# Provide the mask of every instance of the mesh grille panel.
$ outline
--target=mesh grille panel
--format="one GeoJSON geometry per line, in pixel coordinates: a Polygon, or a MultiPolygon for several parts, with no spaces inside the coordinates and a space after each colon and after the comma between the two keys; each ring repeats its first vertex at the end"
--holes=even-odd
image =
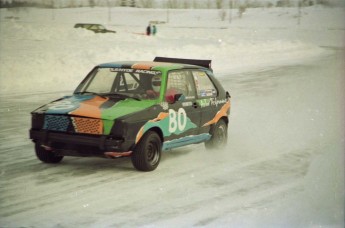
{"type": "Polygon", "coordinates": [[[70,122],[68,117],[64,116],[47,115],[45,116],[44,125],[44,129],[56,131],[67,131],[68,127],[70,122]]]}
{"type": "Polygon", "coordinates": [[[76,117],[72,118],[73,121],[73,125],[77,133],[94,134],[102,134],[103,132],[103,123],[101,119],[97,119],[83,118],[76,117]]]}

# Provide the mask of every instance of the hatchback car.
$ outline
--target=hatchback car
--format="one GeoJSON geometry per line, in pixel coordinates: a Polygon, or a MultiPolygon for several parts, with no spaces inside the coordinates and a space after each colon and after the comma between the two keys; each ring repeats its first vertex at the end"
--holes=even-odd
{"type": "Polygon", "coordinates": [[[88,30],[93,31],[95,33],[116,33],[116,31],[106,29],[103,25],[99,24],[94,24],[82,23],[78,23],[74,25],[74,28],[84,28],[88,30]]]}
{"type": "Polygon", "coordinates": [[[91,71],[70,96],[66,96],[41,107],[32,112],[32,127],[30,131],[30,137],[35,144],[36,156],[42,161],[48,163],[59,163],[64,156],[98,156],[107,158],[130,157],[135,168],[142,171],[151,171],[157,168],[161,158],[161,151],[169,150],[177,147],[204,142],[207,149],[224,147],[227,141],[227,132],[230,110],[230,97],[213,74],[210,65],[212,61],[156,57],[154,61],[146,62],[113,62],[98,65],[91,71]]]}

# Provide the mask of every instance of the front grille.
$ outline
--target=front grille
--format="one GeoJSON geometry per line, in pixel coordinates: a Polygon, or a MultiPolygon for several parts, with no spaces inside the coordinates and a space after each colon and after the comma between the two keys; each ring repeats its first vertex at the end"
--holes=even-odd
{"type": "Polygon", "coordinates": [[[77,133],[94,134],[102,134],[103,132],[103,123],[101,119],[82,118],[78,117],[73,117],[72,120],[74,128],[77,133]]]}
{"type": "Polygon", "coordinates": [[[103,121],[100,119],[87,118],[77,117],[72,117],[60,115],[45,115],[44,122],[44,126],[43,128],[47,130],[65,132],[72,132],[84,134],[92,134],[99,135],[103,134],[103,121]]]}
{"type": "Polygon", "coordinates": [[[70,123],[70,121],[68,117],[66,116],[50,115],[46,115],[44,121],[44,129],[55,131],[61,131],[66,132],[70,123]]]}

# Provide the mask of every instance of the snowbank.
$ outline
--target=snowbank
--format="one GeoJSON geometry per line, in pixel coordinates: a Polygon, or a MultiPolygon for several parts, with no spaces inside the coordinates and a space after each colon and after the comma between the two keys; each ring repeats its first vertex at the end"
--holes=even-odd
{"type": "Polygon", "coordinates": [[[73,90],[94,65],[104,62],[123,60],[150,60],[157,56],[164,56],[190,58],[212,59],[214,71],[220,77],[234,73],[296,63],[308,59],[313,59],[328,52],[320,46],[343,47],[344,27],[343,19],[345,9],[312,7],[304,9],[301,25],[297,24],[295,8],[251,9],[240,20],[234,13],[231,25],[228,20],[221,22],[218,10],[162,10],[122,8],[112,8],[109,15],[107,8],[88,8],[66,9],[28,9],[17,12],[1,9],[0,78],[0,93],[5,94],[10,92],[25,93],[40,91],[50,91],[73,90]],[[97,34],[81,29],[74,29],[73,25],[78,22],[88,22],[101,23],[112,29],[117,30],[117,34],[97,34]],[[142,35],[148,22],[153,20],[170,22],[158,25],[158,34],[154,37],[149,37],[142,35]]]}

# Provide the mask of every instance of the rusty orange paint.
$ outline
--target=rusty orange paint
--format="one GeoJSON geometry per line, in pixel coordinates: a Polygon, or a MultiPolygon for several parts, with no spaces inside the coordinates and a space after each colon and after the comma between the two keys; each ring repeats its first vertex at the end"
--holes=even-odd
{"type": "Polygon", "coordinates": [[[131,67],[134,69],[138,69],[149,70],[153,67],[151,65],[145,64],[135,64],[131,67]]]}
{"type": "Polygon", "coordinates": [[[214,118],[203,125],[203,127],[211,125],[217,123],[221,117],[226,116],[227,116],[227,113],[230,108],[231,104],[230,105],[230,101],[229,101],[225,103],[222,107],[216,114],[214,118]]]}
{"type": "Polygon", "coordinates": [[[101,119],[82,118],[78,117],[73,117],[72,120],[73,120],[73,124],[75,128],[76,132],[80,133],[91,134],[102,134],[103,132],[103,123],[101,119]]]}
{"type": "Polygon", "coordinates": [[[156,118],[152,120],[149,121],[152,122],[156,122],[164,119],[168,117],[169,115],[169,113],[164,112],[160,112],[156,118]]]}
{"type": "Polygon", "coordinates": [[[132,69],[136,69],[151,70],[153,67],[162,65],[166,65],[168,63],[158,62],[140,62],[142,63],[137,63],[132,65],[131,67],[132,69]]]}
{"type": "Polygon", "coordinates": [[[132,151],[127,151],[129,152],[106,152],[103,154],[107,157],[111,158],[115,158],[129,156],[132,154],[132,151]]]}
{"type": "Polygon", "coordinates": [[[100,106],[109,99],[107,97],[106,99],[98,96],[95,97],[89,100],[85,101],[81,103],[79,108],[74,111],[73,111],[69,114],[73,115],[80,116],[85,116],[93,118],[101,118],[101,113],[100,106]]]}
{"type": "Polygon", "coordinates": [[[144,126],[142,126],[137,134],[135,142],[136,145],[142,137],[143,135],[144,130],[144,126]]]}
{"type": "Polygon", "coordinates": [[[70,112],[71,115],[80,116],[85,116],[89,118],[82,118],[76,117],[72,118],[73,120],[73,124],[75,128],[78,133],[95,134],[103,134],[103,122],[101,119],[101,113],[100,106],[105,102],[108,100],[97,96],[93,98],[80,103],[80,107],[74,111],[70,112]]]}

